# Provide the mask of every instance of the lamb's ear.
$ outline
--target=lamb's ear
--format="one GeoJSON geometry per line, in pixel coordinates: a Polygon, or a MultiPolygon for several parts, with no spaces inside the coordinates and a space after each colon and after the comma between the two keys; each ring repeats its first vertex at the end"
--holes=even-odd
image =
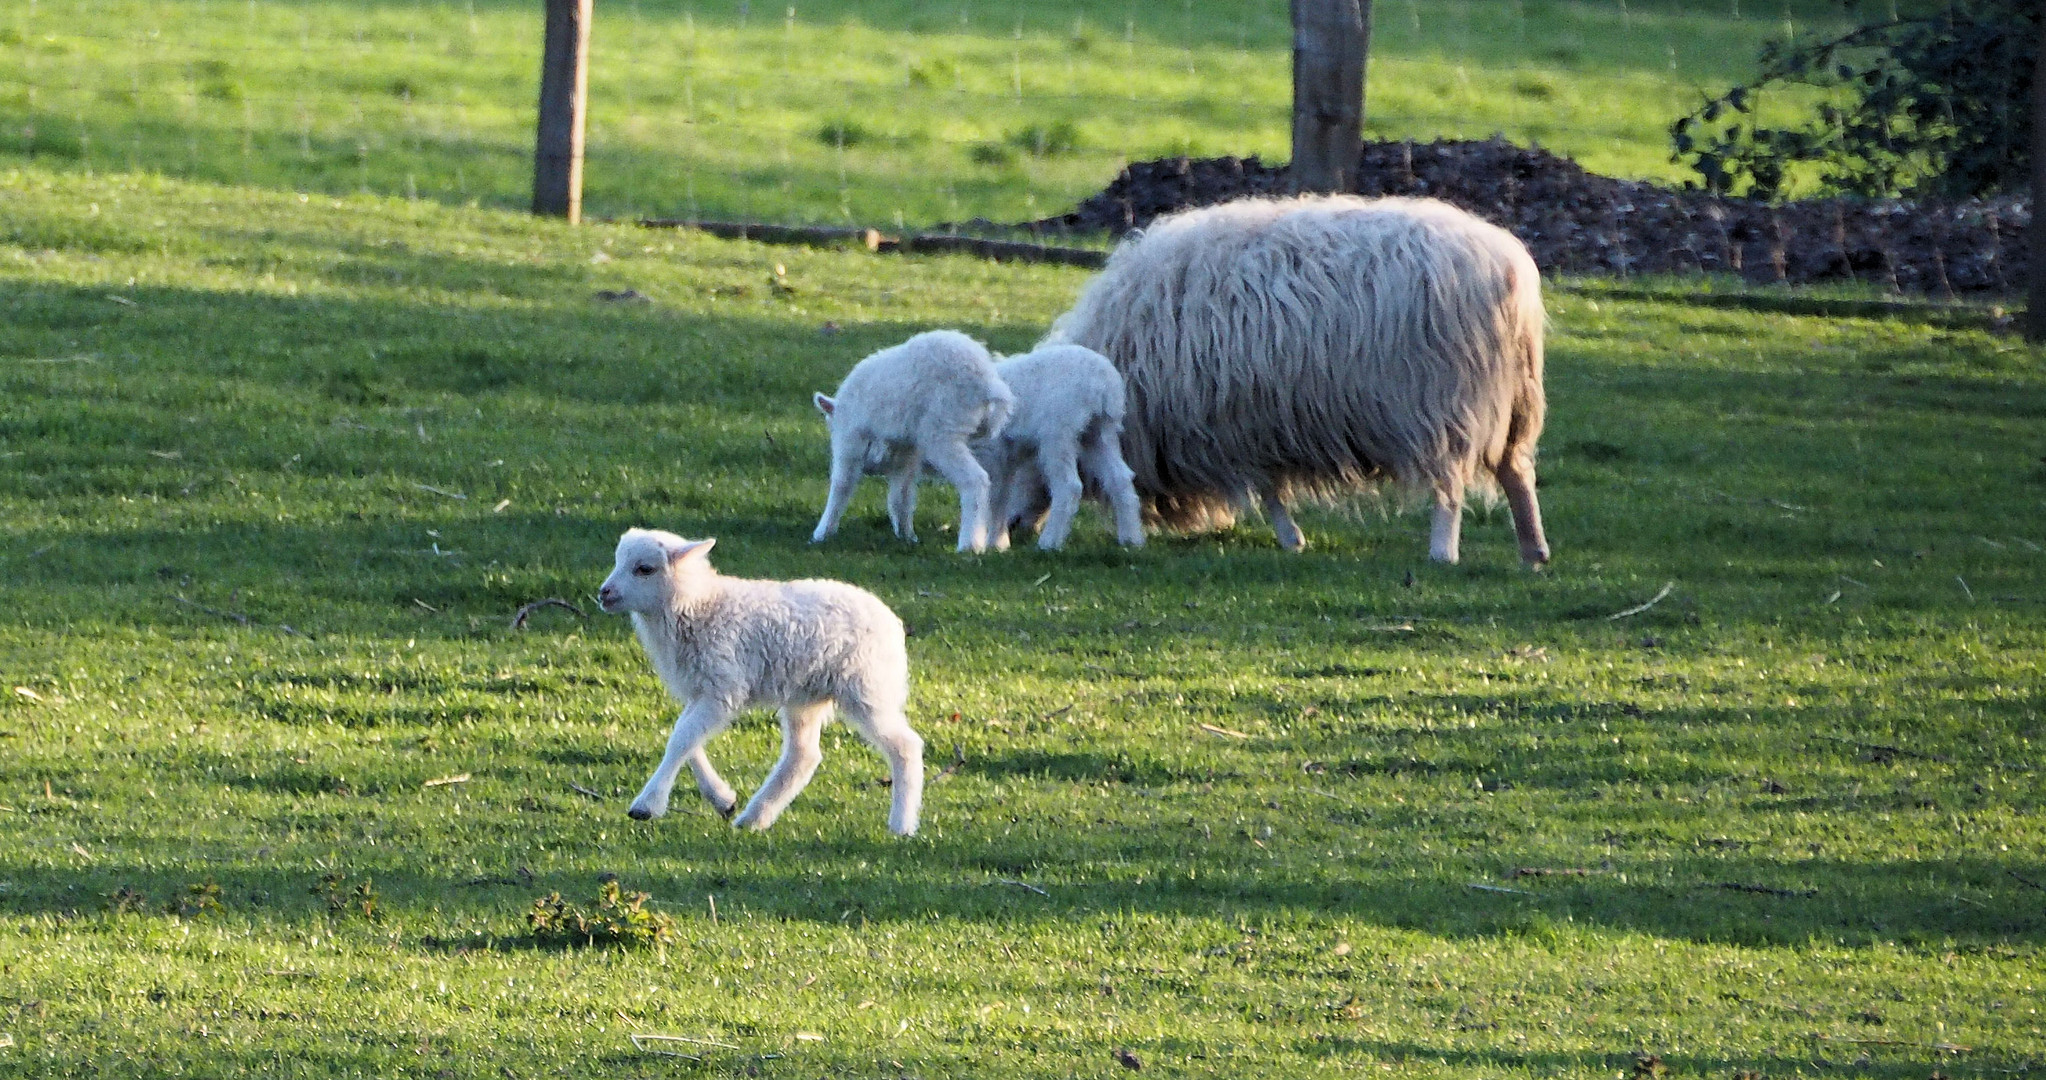
{"type": "Polygon", "coordinates": [[[833,416],[837,405],[834,399],[820,392],[813,394],[813,402],[818,410],[827,417],[833,416]]]}
{"type": "Polygon", "coordinates": [[[689,542],[671,552],[668,557],[671,566],[679,566],[690,560],[700,561],[707,556],[716,542],[714,538],[689,542]]]}

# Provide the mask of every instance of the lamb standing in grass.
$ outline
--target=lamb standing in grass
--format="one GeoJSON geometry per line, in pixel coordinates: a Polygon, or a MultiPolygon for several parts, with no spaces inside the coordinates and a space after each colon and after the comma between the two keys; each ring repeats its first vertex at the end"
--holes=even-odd
{"type": "Polygon", "coordinates": [[[893,781],[889,830],[905,837],[917,830],[923,780],[921,739],[907,722],[908,668],[903,624],[879,598],[850,584],[824,580],[777,582],[722,577],[707,560],[715,540],[691,541],[665,531],[629,529],[617,545],[614,568],[598,592],[603,611],[630,613],[637,636],[665,686],[683,705],[660,764],[627,812],[642,821],[663,815],[683,764],[692,768],[700,793],[723,815],[731,815],[737,795],[712,767],[703,745],[749,705],[779,706],[784,748],[775,766],[733,825],[766,830],[809,781],[821,760],[819,739],[837,704],[852,727],[887,759],[893,781]]]}
{"type": "Polygon", "coordinates": [[[835,398],[818,392],[813,399],[831,429],[832,461],[829,495],[812,540],[817,543],[833,535],[861,475],[883,473],[890,476],[889,515],[897,537],[915,542],[913,519],[919,473],[926,462],[959,490],[961,505],[957,550],[979,552],[987,546],[990,480],[968,444],[998,434],[1012,409],[1013,395],[995,372],[993,359],[982,344],[955,331],[932,331],[866,357],[843,380],[835,398]]]}
{"type": "Polygon", "coordinates": [[[1060,548],[1066,540],[1085,488],[1082,473],[1114,512],[1118,543],[1134,547],[1144,543],[1140,504],[1120,448],[1126,396],[1121,375],[1103,355],[1076,345],[1047,345],[1032,352],[1000,361],[994,369],[1017,399],[1010,420],[997,435],[978,444],[975,451],[989,475],[996,509],[993,544],[999,551],[1008,548],[1010,529],[1044,515],[1037,546],[1048,551],[1060,548]]]}

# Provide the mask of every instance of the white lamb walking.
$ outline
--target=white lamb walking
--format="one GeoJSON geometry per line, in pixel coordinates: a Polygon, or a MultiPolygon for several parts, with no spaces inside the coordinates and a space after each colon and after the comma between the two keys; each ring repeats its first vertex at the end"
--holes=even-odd
{"type": "Polygon", "coordinates": [[[615,566],[598,593],[606,612],[628,612],[643,648],[669,692],[683,704],[661,763],[628,810],[631,817],[644,820],[662,816],[683,764],[693,771],[700,793],[722,814],[730,816],[738,799],[704,754],[704,744],[747,706],[779,706],[783,736],[783,753],[757,792],[732,823],[738,828],[767,829],[810,780],[821,760],[820,733],[839,705],[851,726],[887,759],[893,783],[889,830],[905,837],[917,830],[923,779],[921,738],[910,728],[904,711],[908,694],[908,667],[903,624],[881,600],[854,585],[824,580],[777,582],[722,577],[707,560],[715,539],[690,541],[669,532],[631,528],[616,548],[615,566]]]}
{"type": "Polygon", "coordinates": [[[994,436],[976,445],[976,452],[989,475],[997,510],[992,543],[999,551],[1008,548],[1010,529],[1043,516],[1037,546],[1048,551],[1060,548],[1066,540],[1088,481],[1113,511],[1118,543],[1139,547],[1144,541],[1141,507],[1133,485],[1133,476],[1120,451],[1125,405],[1123,378],[1107,358],[1082,346],[1055,344],[1000,361],[994,369],[1017,399],[1008,423],[994,436]]]}
{"type": "Polygon", "coordinates": [[[811,541],[820,542],[834,534],[861,475],[886,473],[891,480],[887,508],[897,537],[916,541],[913,522],[917,481],[923,464],[928,464],[959,490],[961,505],[957,550],[979,552],[986,549],[989,513],[989,478],[968,444],[998,434],[1010,414],[1014,397],[995,371],[993,360],[984,345],[957,331],[931,331],[864,358],[843,380],[835,398],[818,392],[813,399],[831,429],[832,458],[829,497],[811,541]]]}

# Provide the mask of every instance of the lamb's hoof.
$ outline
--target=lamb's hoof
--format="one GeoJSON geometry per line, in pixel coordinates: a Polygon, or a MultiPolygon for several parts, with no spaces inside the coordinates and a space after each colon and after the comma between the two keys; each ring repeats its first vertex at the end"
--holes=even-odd
{"type": "Polygon", "coordinates": [[[644,821],[650,820],[656,815],[649,809],[638,807],[633,807],[627,810],[628,816],[635,820],[644,821]]]}
{"type": "Polygon", "coordinates": [[[732,819],[738,808],[738,804],[735,801],[730,804],[720,807],[713,807],[720,817],[728,821],[732,819]]]}

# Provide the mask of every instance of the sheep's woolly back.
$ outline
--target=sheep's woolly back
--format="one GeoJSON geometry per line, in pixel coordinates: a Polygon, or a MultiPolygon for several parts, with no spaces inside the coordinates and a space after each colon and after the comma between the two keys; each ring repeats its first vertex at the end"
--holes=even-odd
{"type": "Polygon", "coordinates": [[[1045,340],[1083,344],[1107,356],[1123,374],[1129,395],[1122,447],[1149,508],[1170,527],[1227,524],[1248,490],[1271,489],[1285,498],[1333,498],[1388,478],[1415,491],[1492,487],[1488,469],[1510,453],[1531,456],[1544,419],[1542,332],[1544,323],[1537,268],[1523,245],[1508,233],[1439,201],[1322,196],[1234,202],[1164,218],[1121,245],[1045,340]]]}
{"type": "MultiPolygon", "coordinates": [[[[827,699],[862,701],[875,711],[901,710],[907,699],[908,666],[903,623],[879,598],[856,586],[832,580],[765,581],[719,575],[704,557],[667,568],[671,583],[667,610],[632,614],[633,625],[647,656],[671,694],[685,702],[705,694],[735,709],[757,704],[804,704],[827,699]]],[[[627,545],[643,545],[666,563],[666,552],[688,541],[657,530],[631,530],[621,544],[621,559],[633,552],[627,545]]]]}
{"type": "Polygon", "coordinates": [[[849,372],[838,389],[833,424],[834,433],[842,429],[893,444],[928,445],[945,440],[982,438],[998,430],[1007,419],[1014,397],[995,372],[993,358],[984,345],[957,331],[930,331],[864,358],[849,372]]]}
{"type": "Polygon", "coordinates": [[[1126,397],[1122,376],[1107,359],[1091,349],[1071,344],[1049,344],[1025,354],[1004,359],[996,364],[997,373],[1015,395],[1015,406],[1003,433],[1004,439],[1033,446],[1052,440],[1076,441],[1083,432],[1106,420],[1119,426],[1124,418],[1126,397]]]}

